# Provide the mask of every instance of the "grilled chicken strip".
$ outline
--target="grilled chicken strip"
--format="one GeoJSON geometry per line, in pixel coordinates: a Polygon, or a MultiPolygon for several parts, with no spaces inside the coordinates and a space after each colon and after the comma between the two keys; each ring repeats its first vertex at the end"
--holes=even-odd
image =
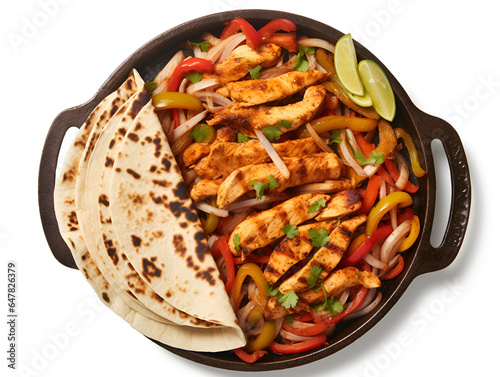
{"type": "Polygon", "coordinates": [[[203,179],[193,185],[191,189],[190,194],[193,201],[196,202],[203,200],[209,197],[217,195],[218,190],[221,183],[223,179],[213,180],[203,179]]]}
{"type": "Polygon", "coordinates": [[[309,230],[313,229],[318,231],[321,229],[325,229],[330,233],[333,229],[335,225],[335,219],[330,221],[317,222],[297,227],[298,235],[291,239],[286,237],[276,246],[271,254],[269,262],[266,267],[264,274],[265,280],[269,282],[271,286],[275,284],[278,279],[282,276],[294,265],[304,259],[308,256],[313,247],[309,239],[309,230]]]}
{"type": "Polygon", "coordinates": [[[227,58],[223,61],[215,65],[211,74],[204,74],[204,78],[209,78],[218,77],[221,84],[225,84],[229,82],[236,81],[244,77],[249,73],[249,69],[254,68],[259,65],[262,67],[269,67],[275,65],[281,56],[281,48],[275,44],[269,43],[263,43],[255,50],[246,45],[242,45],[234,49],[227,58]]]}
{"type": "Polygon", "coordinates": [[[224,86],[216,90],[216,92],[226,97],[230,97],[234,101],[244,102],[249,104],[256,105],[285,98],[294,94],[305,88],[322,81],[329,77],[329,73],[325,73],[315,70],[309,70],[304,72],[300,71],[294,71],[283,74],[274,78],[266,79],[247,80],[228,83],[224,86]]]}
{"type": "Polygon", "coordinates": [[[290,172],[290,176],[287,180],[280,172],[274,163],[244,166],[236,170],[227,177],[221,185],[218,192],[217,205],[219,208],[223,208],[236,200],[254,187],[249,184],[253,181],[268,182],[268,177],[271,176],[275,178],[278,184],[278,188],[274,188],[273,192],[281,192],[288,188],[307,183],[323,181],[329,179],[337,179],[341,172],[341,162],[335,153],[316,153],[302,158],[296,157],[284,157],[282,159],[290,172]]]}
{"type": "Polygon", "coordinates": [[[248,136],[254,136],[254,130],[260,130],[267,126],[277,126],[278,122],[285,121],[290,122],[290,128],[279,126],[282,134],[296,129],[310,120],[314,117],[323,102],[326,95],[326,91],[322,85],[311,86],[306,90],[302,101],[284,106],[274,106],[258,105],[254,106],[241,102],[233,102],[220,111],[214,114],[213,118],[206,123],[210,125],[222,124],[231,126],[237,128],[248,136]]]}
{"type": "MultiPolygon", "coordinates": [[[[229,142],[214,144],[211,149],[209,155],[201,159],[194,167],[197,174],[206,179],[212,179],[220,177],[226,178],[235,170],[243,166],[260,164],[272,161],[258,140],[253,139],[245,143],[233,143],[229,142]]],[[[300,157],[320,152],[319,148],[312,138],[305,138],[303,139],[291,140],[279,143],[272,144],[280,157],[300,157]]]]}
{"type": "Polygon", "coordinates": [[[261,212],[247,218],[236,227],[232,233],[229,240],[229,246],[233,255],[238,256],[242,255],[243,259],[254,250],[266,246],[272,242],[285,235],[282,229],[285,225],[298,225],[314,217],[320,210],[309,213],[309,209],[312,204],[321,199],[328,200],[329,196],[325,194],[304,194],[292,198],[267,210],[261,212]],[[236,234],[239,238],[239,247],[237,251],[234,240],[236,234]]]}
{"type": "Polygon", "coordinates": [[[347,215],[356,211],[360,208],[362,203],[362,199],[361,195],[359,191],[353,190],[344,190],[334,195],[323,210],[315,219],[319,221],[347,215]]]}
{"type": "MultiPolygon", "coordinates": [[[[328,297],[337,297],[346,289],[361,284],[367,288],[376,288],[382,286],[379,278],[371,272],[361,271],[354,267],[347,267],[333,272],[323,281],[323,287],[324,287],[328,297]]],[[[324,301],[324,294],[322,290],[309,289],[309,290],[299,293],[298,296],[302,301],[310,304],[324,301]]]]}
{"type": "Polygon", "coordinates": [[[326,245],[318,249],[309,262],[301,269],[282,283],[279,287],[280,292],[285,293],[291,291],[300,292],[309,289],[307,281],[308,277],[311,276],[311,270],[313,266],[319,266],[321,269],[317,283],[319,283],[328,276],[328,275],[337,265],[341,259],[344,252],[347,248],[350,242],[352,234],[358,227],[366,221],[367,215],[361,215],[344,221],[330,233],[329,240],[326,245]]]}
{"type": "Polygon", "coordinates": [[[185,150],[183,154],[183,159],[185,166],[190,166],[195,163],[200,159],[205,156],[209,154],[214,145],[217,145],[218,143],[231,142],[235,142],[237,139],[237,132],[234,128],[228,127],[222,127],[216,131],[215,139],[213,143],[202,143],[204,142],[190,144],[185,150]]]}
{"type": "Polygon", "coordinates": [[[308,313],[311,309],[309,305],[299,300],[294,308],[287,309],[283,306],[281,304],[276,297],[271,297],[268,301],[265,309],[264,310],[264,318],[268,321],[274,320],[285,317],[285,316],[290,314],[299,313],[303,311],[308,313]]]}

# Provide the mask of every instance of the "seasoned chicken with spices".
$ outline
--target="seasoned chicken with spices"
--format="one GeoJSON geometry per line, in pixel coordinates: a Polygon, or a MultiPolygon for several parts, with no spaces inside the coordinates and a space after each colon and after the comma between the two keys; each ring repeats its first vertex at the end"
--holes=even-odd
{"type": "Polygon", "coordinates": [[[336,179],[340,176],[341,168],[341,162],[335,153],[317,153],[302,158],[292,157],[281,158],[290,172],[290,176],[288,179],[284,177],[274,163],[245,166],[236,170],[227,177],[221,185],[218,192],[217,204],[219,208],[223,208],[237,200],[241,196],[253,189],[250,182],[257,181],[267,183],[270,175],[277,181],[278,187],[271,191],[276,192],[281,192],[290,187],[312,182],[318,182],[328,179],[336,179]]]}
{"type": "MultiPolygon", "coordinates": [[[[212,179],[220,177],[226,178],[234,171],[243,166],[260,164],[272,161],[258,140],[254,139],[244,143],[239,143],[229,142],[213,144],[208,156],[202,158],[194,167],[197,174],[206,179],[212,179]]],[[[274,143],[273,146],[280,157],[301,157],[320,152],[319,148],[312,138],[305,138],[303,139],[291,140],[280,143],[274,143]]]]}
{"type": "Polygon", "coordinates": [[[350,242],[353,232],[366,221],[367,215],[361,215],[344,221],[330,233],[328,241],[324,246],[320,247],[306,265],[293,275],[282,283],[279,287],[280,292],[285,293],[291,291],[300,292],[308,289],[309,287],[307,280],[312,274],[312,267],[316,266],[320,267],[320,272],[318,275],[317,283],[321,282],[337,265],[340,261],[344,252],[347,248],[350,242]]]}
{"type": "Polygon", "coordinates": [[[325,88],[321,85],[317,85],[308,87],[302,100],[285,106],[275,106],[257,105],[253,106],[242,102],[232,102],[219,112],[215,113],[213,118],[206,123],[210,125],[224,124],[237,128],[249,136],[254,136],[254,130],[261,130],[265,127],[270,126],[277,126],[280,130],[282,134],[286,132],[292,131],[309,121],[314,117],[322,104],[326,94],[325,88]],[[289,127],[278,126],[281,121],[285,121],[289,122],[289,127]]]}
{"type": "Polygon", "coordinates": [[[215,140],[211,143],[202,143],[204,142],[190,144],[185,150],[183,154],[183,158],[185,166],[190,166],[195,163],[200,159],[205,156],[209,154],[212,149],[219,143],[230,142],[235,142],[237,139],[237,130],[226,126],[227,127],[222,127],[216,131],[215,140]]]}
{"type": "Polygon", "coordinates": [[[267,210],[261,212],[247,218],[236,227],[232,233],[229,240],[229,246],[232,253],[236,256],[242,255],[243,259],[254,250],[268,245],[272,242],[284,236],[283,227],[286,225],[298,225],[312,218],[318,214],[319,210],[308,212],[311,205],[320,199],[328,200],[329,196],[325,194],[304,194],[292,198],[267,210]],[[235,235],[239,243],[237,247],[235,244],[235,235]]]}
{"type": "Polygon", "coordinates": [[[264,103],[282,99],[290,96],[308,87],[324,80],[329,77],[329,74],[315,70],[309,70],[304,72],[300,71],[292,71],[270,79],[262,79],[239,81],[229,83],[218,89],[216,92],[226,97],[230,97],[234,101],[243,102],[254,105],[258,105],[264,103]]]}
{"type": "Polygon", "coordinates": [[[213,196],[217,195],[218,190],[223,179],[213,180],[202,179],[193,185],[190,192],[191,198],[196,202],[200,201],[213,196]]]}
{"type": "Polygon", "coordinates": [[[344,190],[334,195],[320,214],[316,218],[317,221],[320,221],[347,215],[356,211],[361,207],[362,199],[360,192],[355,190],[344,190]]]}

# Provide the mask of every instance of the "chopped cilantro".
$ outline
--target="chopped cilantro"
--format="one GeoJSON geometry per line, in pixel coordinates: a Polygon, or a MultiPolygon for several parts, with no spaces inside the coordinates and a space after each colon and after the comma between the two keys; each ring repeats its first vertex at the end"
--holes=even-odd
{"type": "Polygon", "coordinates": [[[329,239],[329,233],[324,229],[320,229],[319,231],[314,229],[310,229],[309,232],[309,238],[311,238],[313,247],[322,247],[326,245],[328,243],[329,239]]]}
{"type": "Polygon", "coordinates": [[[234,234],[233,239],[234,245],[236,250],[239,251],[240,249],[240,238],[238,234],[234,234]]]}
{"type": "Polygon", "coordinates": [[[189,134],[189,136],[192,136],[196,142],[200,143],[201,142],[206,138],[210,131],[210,127],[202,127],[202,125],[198,125],[193,128],[193,129],[189,134]]]}
{"type": "Polygon", "coordinates": [[[293,291],[289,291],[288,293],[282,294],[278,297],[278,301],[282,304],[282,306],[288,309],[292,308],[296,306],[299,298],[298,298],[297,294],[293,291]]]}
{"type": "Polygon", "coordinates": [[[356,275],[358,279],[361,279],[361,275],[358,271],[356,274],[356,275]]]}
{"type": "Polygon", "coordinates": [[[270,287],[268,282],[266,281],[265,280],[266,290],[267,296],[271,297],[273,296],[277,296],[279,292],[279,287],[272,288],[270,287]]]}
{"type": "Polygon", "coordinates": [[[276,127],[285,128],[290,128],[292,127],[292,123],[291,125],[290,121],[286,120],[283,120],[279,121],[276,125],[276,127]]]}
{"type": "Polygon", "coordinates": [[[192,42],[188,40],[188,44],[193,45],[199,46],[202,51],[207,52],[209,51],[210,47],[209,43],[207,41],[197,42],[192,42]]]}
{"type": "Polygon", "coordinates": [[[269,185],[269,189],[271,190],[279,187],[279,185],[275,178],[271,175],[268,176],[269,185]]]}
{"type": "Polygon", "coordinates": [[[293,239],[295,237],[299,235],[299,232],[296,225],[286,224],[282,229],[282,230],[289,239],[293,239]]]}
{"type": "Polygon", "coordinates": [[[286,322],[289,324],[291,324],[294,320],[294,319],[291,315],[287,315],[285,318],[286,322]]]}
{"type": "Polygon", "coordinates": [[[240,132],[238,132],[237,135],[237,141],[238,143],[242,143],[246,142],[250,140],[247,136],[240,132]]]}
{"type": "Polygon", "coordinates": [[[252,68],[249,69],[249,72],[253,80],[261,78],[260,77],[260,72],[262,68],[262,66],[258,65],[256,67],[252,68]]]}
{"type": "Polygon", "coordinates": [[[157,83],[148,81],[146,81],[145,84],[146,88],[148,91],[149,92],[153,92],[157,87],[157,83]]]}
{"type": "Polygon", "coordinates": [[[328,298],[326,291],[323,284],[321,284],[321,288],[323,291],[325,300],[323,304],[316,307],[315,308],[316,311],[322,311],[326,310],[330,312],[331,315],[335,315],[343,311],[344,309],[342,303],[338,301],[333,298],[328,298]]]}
{"type": "Polygon", "coordinates": [[[339,130],[332,130],[331,133],[330,139],[329,143],[330,145],[335,143],[338,144],[342,142],[342,140],[339,136],[339,130]]]}
{"type": "Polygon", "coordinates": [[[300,46],[295,65],[297,71],[307,71],[309,67],[309,63],[306,56],[306,53],[313,54],[315,53],[315,49],[312,47],[300,46]]]}
{"type": "Polygon", "coordinates": [[[326,205],[326,203],[325,199],[320,199],[316,201],[309,207],[308,213],[313,213],[318,211],[320,206],[324,208],[326,205]]]}
{"type": "Polygon", "coordinates": [[[322,271],[322,267],[317,265],[315,265],[311,267],[310,271],[310,275],[307,279],[307,282],[310,288],[313,288],[316,284],[318,280],[320,277],[322,271]]]}
{"type": "Polygon", "coordinates": [[[384,161],[384,154],[373,151],[370,154],[368,160],[362,152],[358,151],[357,150],[354,154],[355,157],[361,165],[381,165],[384,161]]]}
{"type": "Polygon", "coordinates": [[[195,83],[199,82],[202,78],[202,74],[198,72],[191,72],[193,73],[186,74],[184,77],[193,83],[195,83]]]}
{"type": "Polygon", "coordinates": [[[275,141],[279,139],[281,135],[281,132],[279,128],[274,126],[267,126],[263,128],[262,129],[262,130],[266,138],[270,141],[275,141]]]}

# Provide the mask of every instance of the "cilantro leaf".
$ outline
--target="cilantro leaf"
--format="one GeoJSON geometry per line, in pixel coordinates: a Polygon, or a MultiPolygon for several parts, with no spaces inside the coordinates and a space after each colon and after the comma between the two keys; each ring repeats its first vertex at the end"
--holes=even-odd
{"type": "Polygon", "coordinates": [[[250,67],[249,72],[253,80],[261,78],[260,77],[260,72],[262,68],[262,66],[260,65],[255,66],[257,67],[251,68],[250,67]]]}
{"type": "Polygon", "coordinates": [[[308,233],[309,233],[309,237],[312,241],[312,246],[315,247],[322,247],[326,245],[328,243],[329,239],[329,233],[324,229],[320,229],[319,231],[314,229],[310,229],[308,233]]]}
{"type": "Polygon", "coordinates": [[[342,140],[339,136],[339,130],[332,130],[331,133],[330,139],[329,143],[330,145],[334,143],[338,144],[342,142],[342,140]]]}
{"type": "Polygon", "coordinates": [[[271,175],[269,175],[268,178],[269,183],[269,187],[267,187],[271,190],[279,187],[279,185],[276,179],[271,175]]]}
{"type": "Polygon", "coordinates": [[[279,293],[279,287],[272,288],[270,287],[268,282],[266,280],[265,283],[267,296],[271,297],[273,296],[277,296],[279,293]]]}
{"type": "Polygon", "coordinates": [[[295,65],[297,71],[307,71],[309,67],[309,63],[306,56],[306,53],[313,54],[315,53],[315,49],[312,47],[300,46],[295,65]]]}
{"type": "Polygon", "coordinates": [[[247,136],[240,132],[238,132],[237,135],[237,141],[238,143],[242,143],[246,142],[250,140],[247,136]]]}
{"type": "Polygon", "coordinates": [[[293,239],[295,237],[299,235],[299,232],[296,225],[286,224],[282,229],[282,230],[289,239],[293,239]]]}
{"type": "Polygon", "coordinates": [[[234,245],[236,250],[239,251],[240,249],[240,238],[238,234],[234,234],[233,239],[234,245]]]}
{"type": "Polygon", "coordinates": [[[199,82],[202,78],[202,74],[198,72],[191,72],[193,73],[186,74],[184,77],[193,83],[195,83],[199,82]]]}
{"type": "Polygon", "coordinates": [[[384,161],[384,154],[373,151],[370,154],[368,160],[362,152],[358,151],[357,150],[354,154],[355,157],[361,165],[381,165],[384,161]]]}
{"type": "Polygon", "coordinates": [[[294,319],[291,315],[287,315],[285,318],[286,322],[289,324],[291,324],[294,320],[294,319]]]}
{"type": "Polygon", "coordinates": [[[145,84],[146,88],[148,91],[149,92],[153,92],[157,87],[157,83],[148,81],[146,81],[145,84]]]}
{"type": "Polygon", "coordinates": [[[193,45],[199,46],[202,51],[207,52],[208,52],[210,48],[210,44],[206,41],[198,42],[192,42],[188,40],[188,44],[193,45]]]}
{"type": "Polygon", "coordinates": [[[286,120],[283,120],[279,121],[276,125],[276,127],[285,128],[290,128],[292,127],[292,123],[291,125],[290,121],[286,120]]]}
{"type": "Polygon", "coordinates": [[[319,285],[323,291],[325,300],[323,304],[319,305],[314,308],[317,311],[322,311],[326,310],[330,312],[331,315],[335,315],[343,311],[344,309],[343,304],[333,298],[328,298],[326,291],[323,284],[319,285]]]}
{"type": "Polygon", "coordinates": [[[295,292],[294,291],[290,291],[284,294],[282,294],[279,298],[278,296],[278,300],[282,305],[282,306],[288,309],[292,308],[296,306],[299,298],[295,292]]]}
{"type": "Polygon", "coordinates": [[[193,129],[189,134],[189,136],[192,136],[196,142],[200,143],[201,142],[206,138],[210,131],[211,130],[207,127],[202,127],[199,125],[198,125],[193,128],[193,129]]]}
{"type": "Polygon", "coordinates": [[[311,267],[310,271],[310,275],[307,279],[307,282],[310,288],[313,288],[316,284],[318,280],[320,277],[322,270],[323,270],[321,266],[315,265],[311,267]]]}
{"type": "Polygon", "coordinates": [[[258,181],[255,180],[250,182],[250,185],[253,186],[253,187],[256,192],[257,197],[262,200],[264,200],[265,196],[264,195],[264,190],[268,188],[269,188],[269,183],[265,183],[258,181]]]}
{"type": "Polygon", "coordinates": [[[320,206],[324,208],[326,206],[326,202],[325,199],[320,199],[316,201],[309,207],[308,212],[309,213],[313,213],[318,211],[320,206]]]}
{"type": "Polygon", "coordinates": [[[262,130],[266,138],[270,141],[274,141],[278,140],[281,136],[281,132],[279,128],[272,126],[267,126],[263,128],[262,129],[262,130]]]}

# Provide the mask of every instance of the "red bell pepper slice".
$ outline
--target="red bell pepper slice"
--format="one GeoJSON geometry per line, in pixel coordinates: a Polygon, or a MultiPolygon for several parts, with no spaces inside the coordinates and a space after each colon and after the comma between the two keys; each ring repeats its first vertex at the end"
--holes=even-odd
{"type": "Polygon", "coordinates": [[[388,280],[392,279],[398,275],[400,274],[404,267],[405,261],[404,263],[404,258],[399,253],[398,258],[398,264],[390,271],[379,277],[381,281],[382,280],[388,280]]]}
{"type": "Polygon", "coordinates": [[[275,353],[284,354],[291,354],[305,352],[311,350],[320,346],[326,342],[327,338],[326,334],[321,334],[313,339],[305,341],[292,344],[281,344],[274,341],[268,346],[268,349],[275,353]]]}
{"type": "MultiPolygon", "coordinates": [[[[192,57],[185,60],[178,65],[174,70],[169,80],[167,88],[167,92],[178,92],[180,84],[185,74],[193,71],[201,73],[206,72],[210,73],[212,70],[212,62],[208,60],[199,58],[194,58],[192,57]]],[[[176,129],[179,125],[179,118],[177,109],[171,109],[172,118],[175,124],[176,129]]]]}
{"type": "MultiPolygon", "coordinates": [[[[384,163],[389,173],[394,181],[395,183],[399,177],[400,174],[397,168],[396,163],[388,159],[386,159],[384,163]]],[[[420,188],[412,183],[409,180],[403,190],[410,193],[414,193],[420,188]]]]}
{"type": "Polygon", "coordinates": [[[353,253],[349,255],[344,257],[340,262],[339,267],[346,267],[355,265],[372,249],[374,245],[382,239],[388,236],[392,233],[393,229],[391,225],[386,225],[377,229],[372,235],[367,237],[366,241],[361,244],[353,253]]]}
{"type": "Polygon", "coordinates": [[[360,214],[364,214],[368,212],[373,206],[377,198],[380,187],[383,181],[382,177],[378,175],[374,175],[369,179],[365,190],[362,196],[362,204],[358,212],[360,214]]]}
{"type": "Polygon", "coordinates": [[[341,312],[335,315],[328,318],[324,319],[324,322],[329,325],[335,324],[356,310],[363,301],[365,299],[368,289],[363,286],[359,286],[359,289],[354,298],[349,304],[347,308],[341,312]]]}
{"type": "Polygon", "coordinates": [[[246,38],[246,43],[250,48],[255,49],[261,42],[261,38],[258,33],[252,25],[242,18],[236,18],[227,23],[221,35],[220,39],[225,39],[241,30],[244,34],[246,38]]]}
{"type": "Polygon", "coordinates": [[[258,32],[259,35],[263,41],[266,41],[272,36],[279,30],[287,32],[292,32],[297,30],[296,25],[291,21],[287,19],[283,18],[278,18],[280,19],[275,19],[271,21],[261,28],[258,32]]]}
{"type": "Polygon", "coordinates": [[[269,353],[267,351],[261,350],[254,351],[254,352],[250,354],[246,352],[243,348],[233,349],[234,352],[239,358],[247,363],[254,363],[265,355],[269,353]]]}
{"type": "Polygon", "coordinates": [[[226,268],[226,272],[227,278],[225,284],[226,291],[229,293],[231,290],[235,280],[235,265],[232,253],[231,252],[228,243],[229,236],[224,237],[220,237],[216,242],[211,251],[213,256],[215,257],[222,254],[225,264],[226,268]]]}
{"type": "Polygon", "coordinates": [[[297,52],[298,50],[298,45],[294,34],[290,33],[277,33],[266,39],[266,42],[273,43],[289,51],[290,52],[297,52]]]}
{"type": "Polygon", "coordinates": [[[312,326],[310,326],[302,328],[297,328],[293,327],[285,321],[284,320],[282,325],[285,330],[296,335],[301,336],[309,336],[309,337],[318,335],[324,332],[328,327],[328,325],[324,323],[319,323],[312,326]]]}

